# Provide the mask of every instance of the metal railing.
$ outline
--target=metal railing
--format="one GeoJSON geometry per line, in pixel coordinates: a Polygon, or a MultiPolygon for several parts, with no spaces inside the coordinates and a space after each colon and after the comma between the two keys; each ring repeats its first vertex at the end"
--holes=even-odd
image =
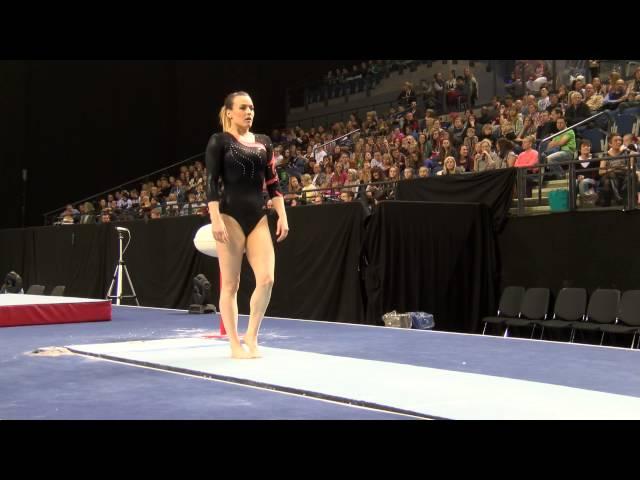
{"type": "MultiPolygon", "coordinates": [[[[622,210],[630,210],[638,208],[637,197],[637,161],[640,157],[626,153],[623,155],[611,157],[610,156],[594,157],[587,161],[592,162],[599,162],[615,160],[624,160],[625,164],[624,169],[616,169],[620,172],[624,172],[626,185],[626,194],[622,210]]],[[[526,183],[527,177],[537,184],[539,206],[542,206],[542,190],[544,182],[545,168],[549,167],[550,163],[541,163],[533,166],[517,167],[516,179],[517,215],[525,215],[525,203],[526,183]],[[526,173],[535,169],[539,171],[535,173],[526,173]]],[[[586,160],[575,159],[561,162],[553,162],[553,165],[567,166],[567,171],[568,211],[577,211],[576,201],[577,175],[576,164],[585,162],[586,160]]],[[[601,170],[601,166],[580,169],[579,174],[601,170]]]]}
{"type": "Polygon", "coordinates": [[[547,137],[539,141],[541,144],[551,139],[577,127],[591,121],[596,118],[608,112],[602,111],[591,116],[577,123],[567,127],[566,128],[547,137]]]}

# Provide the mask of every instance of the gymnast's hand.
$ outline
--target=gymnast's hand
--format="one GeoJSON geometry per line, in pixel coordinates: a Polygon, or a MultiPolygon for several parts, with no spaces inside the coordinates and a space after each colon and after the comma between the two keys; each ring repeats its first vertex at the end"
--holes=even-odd
{"type": "Polygon", "coordinates": [[[276,237],[277,235],[277,242],[280,242],[284,240],[288,235],[289,230],[288,223],[285,219],[279,218],[277,222],[276,237]]]}
{"type": "Polygon", "coordinates": [[[219,222],[212,222],[212,230],[215,241],[221,243],[226,244],[228,241],[228,235],[224,221],[220,220],[219,222]]]}

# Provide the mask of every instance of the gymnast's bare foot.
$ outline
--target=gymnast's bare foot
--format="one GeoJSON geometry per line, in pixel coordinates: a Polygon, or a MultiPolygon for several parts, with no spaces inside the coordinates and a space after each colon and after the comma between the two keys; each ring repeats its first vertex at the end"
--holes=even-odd
{"type": "Polygon", "coordinates": [[[258,348],[257,337],[253,337],[245,334],[244,338],[244,342],[247,346],[249,349],[249,353],[250,351],[251,358],[261,358],[262,356],[258,348]]]}
{"type": "Polygon", "coordinates": [[[237,346],[231,346],[231,353],[232,351],[231,357],[235,359],[248,359],[253,358],[251,353],[246,351],[242,346],[243,345],[238,344],[237,346]]]}

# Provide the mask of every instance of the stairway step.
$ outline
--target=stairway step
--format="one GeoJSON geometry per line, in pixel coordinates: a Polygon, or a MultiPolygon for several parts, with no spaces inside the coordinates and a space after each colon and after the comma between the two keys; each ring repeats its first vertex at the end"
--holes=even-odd
{"type": "MultiPolygon", "coordinates": [[[[539,201],[537,196],[534,198],[525,198],[524,201],[525,206],[545,206],[549,205],[549,201],[548,197],[542,197],[539,201]]],[[[513,203],[511,204],[511,208],[517,208],[518,203],[517,199],[513,199],[513,203]]]]}
{"type": "MultiPolygon", "coordinates": [[[[544,198],[548,198],[551,191],[556,190],[558,189],[556,188],[543,188],[541,191],[541,197],[544,198]]],[[[538,191],[535,187],[532,192],[532,197],[527,197],[529,198],[533,198],[537,199],[538,197],[538,191]]],[[[518,197],[514,197],[515,200],[518,197]]]]}
{"type": "MultiPolygon", "coordinates": [[[[547,206],[525,206],[524,213],[526,215],[542,214],[546,214],[551,213],[550,206],[546,205],[547,206]]],[[[518,208],[510,208],[509,212],[513,215],[518,215],[518,208]]]]}

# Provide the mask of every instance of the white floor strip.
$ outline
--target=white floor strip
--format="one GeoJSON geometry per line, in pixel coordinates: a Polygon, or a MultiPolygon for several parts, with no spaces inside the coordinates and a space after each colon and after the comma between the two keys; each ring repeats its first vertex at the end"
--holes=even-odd
{"type": "Polygon", "coordinates": [[[535,382],[407,365],[403,364],[359,359],[273,348],[261,348],[264,358],[249,360],[234,360],[229,357],[228,342],[209,339],[182,338],[173,339],[67,346],[72,350],[85,353],[147,363],[271,385],[285,389],[296,389],[323,395],[350,399],[430,416],[454,419],[640,419],[640,398],[535,382]]]}
{"type": "Polygon", "coordinates": [[[105,302],[105,299],[93,299],[72,297],[40,295],[12,294],[2,294],[0,297],[0,307],[7,306],[25,306],[47,304],[60,304],[83,303],[105,302]]]}

